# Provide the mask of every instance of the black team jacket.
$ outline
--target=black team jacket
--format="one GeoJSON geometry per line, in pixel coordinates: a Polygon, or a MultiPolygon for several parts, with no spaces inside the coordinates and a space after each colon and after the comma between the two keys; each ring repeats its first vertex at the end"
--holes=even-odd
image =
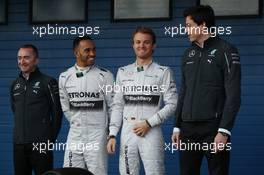
{"type": "Polygon", "coordinates": [[[55,79],[40,72],[38,68],[30,74],[28,80],[25,79],[21,72],[16,80],[12,83],[10,91],[11,102],[11,106],[14,116],[14,144],[22,144],[38,142],[47,142],[48,140],[52,142],[56,140],[58,134],[61,126],[62,112],[60,103],[59,94],[58,84],[55,79]]]}
{"type": "Polygon", "coordinates": [[[181,88],[176,111],[176,118],[174,126],[180,128],[181,122],[184,121],[190,122],[203,121],[209,121],[218,118],[220,119],[219,128],[222,128],[231,131],[234,124],[235,118],[240,107],[241,99],[241,73],[240,58],[236,48],[234,46],[218,37],[211,37],[204,42],[204,48],[200,48],[194,42],[191,47],[185,51],[181,64],[182,76],[181,88]]]}

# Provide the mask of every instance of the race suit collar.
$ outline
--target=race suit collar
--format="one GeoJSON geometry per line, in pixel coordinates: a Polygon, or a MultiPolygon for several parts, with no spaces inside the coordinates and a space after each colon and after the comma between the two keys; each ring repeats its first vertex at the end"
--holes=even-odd
{"type": "Polygon", "coordinates": [[[86,71],[90,69],[93,65],[91,66],[81,67],[77,65],[77,62],[75,65],[75,69],[78,71],[86,71]]]}
{"type": "Polygon", "coordinates": [[[136,72],[140,72],[148,69],[153,62],[152,58],[151,61],[149,64],[142,66],[138,65],[138,64],[136,60],[134,66],[135,64],[135,68],[136,72]]]}
{"type": "Polygon", "coordinates": [[[94,66],[94,64],[90,66],[85,67],[81,67],[77,65],[77,62],[74,67],[75,67],[76,73],[76,75],[78,78],[83,76],[89,72],[94,66]]]}

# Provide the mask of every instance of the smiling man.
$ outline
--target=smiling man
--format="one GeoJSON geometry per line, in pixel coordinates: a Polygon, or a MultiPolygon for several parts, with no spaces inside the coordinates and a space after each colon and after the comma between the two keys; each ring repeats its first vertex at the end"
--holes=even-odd
{"type": "Polygon", "coordinates": [[[161,124],[170,116],[174,113],[177,101],[176,86],[171,70],[168,67],[162,66],[154,62],[152,57],[156,44],[156,38],[152,29],[144,27],[138,27],[134,33],[133,38],[133,47],[136,57],[135,63],[119,68],[116,80],[116,85],[120,87],[126,87],[121,90],[115,92],[110,124],[109,131],[110,129],[109,139],[107,147],[109,153],[114,154],[116,147],[116,136],[123,122],[121,137],[121,146],[119,164],[120,175],[130,174],[137,175],[139,172],[140,159],[142,160],[146,174],[155,174],[160,175],[165,174],[164,161],[164,147],[163,136],[161,130],[161,124]]]}
{"type": "Polygon", "coordinates": [[[18,67],[20,68],[21,72],[18,78],[12,83],[11,90],[11,105],[14,116],[14,159],[15,175],[28,175],[32,174],[32,169],[36,175],[39,175],[53,168],[53,154],[52,150],[43,150],[42,152],[34,145],[44,144],[55,141],[59,132],[61,125],[62,112],[59,97],[59,91],[57,82],[55,79],[40,72],[38,66],[39,58],[37,49],[34,45],[28,44],[20,47],[17,55],[18,67]]]}
{"type": "Polygon", "coordinates": [[[67,141],[67,147],[64,158],[64,167],[77,167],[87,169],[95,175],[107,175],[107,159],[106,146],[108,131],[108,118],[111,110],[112,100],[112,93],[110,92],[106,93],[101,87],[113,87],[113,76],[111,72],[105,69],[95,65],[96,49],[94,41],[88,36],[83,37],[77,37],[73,42],[73,50],[76,57],[76,64],[61,74],[59,79],[60,97],[62,108],[65,116],[69,122],[70,126],[67,141]]]}

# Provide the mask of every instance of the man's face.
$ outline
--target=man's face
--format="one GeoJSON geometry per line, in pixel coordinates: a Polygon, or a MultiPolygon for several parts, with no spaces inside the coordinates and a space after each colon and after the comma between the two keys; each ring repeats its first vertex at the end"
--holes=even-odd
{"type": "Polygon", "coordinates": [[[84,67],[93,65],[95,61],[96,54],[96,50],[94,42],[90,40],[82,40],[81,42],[80,40],[79,46],[75,49],[75,53],[77,60],[78,65],[84,67]]]}
{"type": "Polygon", "coordinates": [[[152,56],[153,52],[154,49],[156,45],[152,43],[154,42],[153,41],[151,35],[142,33],[136,33],[133,39],[133,48],[135,53],[137,57],[138,58],[143,59],[147,59],[152,56]]]}
{"type": "Polygon", "coordinates": [[[196,23],[192,20],[191,16],[187,16],[186,19],[186,25],[188,37],[191,42],[195,42],[200,40],[199,39],[203,36],[202,30],[203,32],[203,27],[206,27],[204,26],[206,25],[202,24],[198,26],[197,23],[196,23]]]}
{"type": "Polygon", "coordinates": [[[38,59],[35,54],[32,48],[22,48],[20,49],[19,49],[17,57],[18,62],[18,66],[22,72],[27,74],[33,72],[35,69],[38,63],[38,59]]]}

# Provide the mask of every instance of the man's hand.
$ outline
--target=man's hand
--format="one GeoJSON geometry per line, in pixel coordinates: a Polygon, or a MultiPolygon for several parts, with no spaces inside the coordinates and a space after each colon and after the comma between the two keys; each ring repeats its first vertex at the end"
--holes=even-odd
{"type": "Polygon", "coordinates": [[[218,133],[215,138],[214,140],[215,150],[214,149],[215,153],[216,153],[220,151],[224,150],[225,145],[227,144],[228,136],[225,136],[220,133],[218,133]]]}
{"type": "Polygon", "coordinates": [[[171,139],[173,146],[175,146],[175,148],[178,148],[178,144],[180,139],[180,132],[173,132],[173,136],[172,134],[171,139]]]}
{"type": "Polygon", "coordinates": [[[145,134],[150,130],[150,127],[147,123],[147,121],[143,121],[143,122],[136,123],[134,128],[133,130],[135,134],[142,137],[146,135],[145,134]]]}
{"type": "Polygon", "coordinates": [[[114,154],[115,152],[116,142],[116,138],[110,138],[108,141],[107,146],[107,150],[109,154],[114,154]]]}

